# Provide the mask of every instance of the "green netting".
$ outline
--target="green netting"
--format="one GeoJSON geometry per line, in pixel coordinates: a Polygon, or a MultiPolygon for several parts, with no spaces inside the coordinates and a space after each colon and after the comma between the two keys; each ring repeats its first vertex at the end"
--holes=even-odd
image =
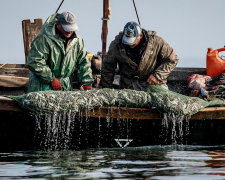
{"type": "Polygon", "coordinates": [[[204,97],[205,99],[211,101],[209,100],[213,100],[217,98],[218,99],[225,100],[225,85],[221,85],[218,89],[209,91],[205,91],[206,93],[206,97],[204,97]]]}
{"type": "Polygon", "coordinates": [[[216,99],[212,101],[206,101],[197,97],[191,97],[187,96],[171,91],[165,89],[159,86],[148,86],[147,91],[151,97],[151,104],[152,106],[157,108],[160,112],[164,112],[180,116],[184,115],[185,116],[190,116],[198,112],[202,109],[206,107],[215,106],[219,106],[225,103],[224,102],[224,101],[217,99],[216,99]]]}
{"type": "Polygon", "coordinates": [[[115,106],[138,107],[146,107],[150,108],[153,107],[157,108],[160,112],[167,113],[172,113],[178,115],[190,116],[196,113],[205,107],[210,106],[217,106],[223,104],[224,102],[220,100],[216,100],[208,102],[196,97],[190,97],[179,94],[165,89],[159,86],[155,85],[149,85],[147,92],[142,91],[128,90],[129,89],[122,90],[108,89],[108,88],[90,91],[46,91],[32,92],[21,96],[11,97],[18,102],[21,107],[26,109],[36,114],[75,113],[79,112],[83,110],[90,110],[102,106],[115,106]]]}

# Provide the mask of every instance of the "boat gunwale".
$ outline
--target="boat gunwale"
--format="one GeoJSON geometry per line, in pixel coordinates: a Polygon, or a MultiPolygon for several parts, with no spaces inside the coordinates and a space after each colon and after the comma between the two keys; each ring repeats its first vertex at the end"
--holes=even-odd
{"type": "MultiPolygon", "coordinates": [[[[76,116],[87,116],[91,118],[105,118],[109,117],[111,118],[130,119],[136,119],[157,120],[155,119],[162,120],[163,118],[163,113],[160,113],[158,110],[149,108],[126,107],[118,107],[113,106],[109,107],[99,107],[91,110],[87,110],[82,113],[76,113],[76,116]]],[[[197,113],[187,119],[194,120],[213,120],[224,119],[225,121],[225,107],[207,107],[202,109],[197,113]]],[[[0,111],[9,111],[22,112],[26,112],[26,110],[21,108],[16,101],[8,97],[0,96],[0,111]]]]}

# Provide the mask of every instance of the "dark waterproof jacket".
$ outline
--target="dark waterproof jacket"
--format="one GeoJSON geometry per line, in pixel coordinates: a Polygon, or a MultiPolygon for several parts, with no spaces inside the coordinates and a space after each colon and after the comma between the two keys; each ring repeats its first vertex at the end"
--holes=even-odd
{"type": "Polygon", "coordinates": [[[27,63],[30,70],[30,75],[28,88],[28,92],[39,91],[52,90],[51,85],[52,81],[55,77],[59,79],[61,83],[64,90],[72,90],[72,85],[70,77],[76,66],[78,69],[78,78],[80,85],[89,85],[93,82],[91,66],[90,60],[88,59],[87,52],[84,47],[84,43],[82,38],[78,35],[69,41],[65,48],[63,41],[59,35],[55,31],[55,24],[57,20],[58,14],[54,14],[48,18],[43,26],[42,31],[31,44],[31,48],[29,52],[27,63]]]}
{"type": "Polygon", "coordinates": [[[132,82],[133,81],[138,79],[140,81],[146,81],[151,73],[158,79],[160,84],[165,84],[169,75],[174,69],[178,62],[178,57],[168,43],[160,37],[156,35],[156,32],[152,31],[147,31],[146,35],[148,36],[148,41],[147,46],[141,58],[139,65],[137,64],[127,56],[125,48],[121,41],[122,36],[122,32],[116,36],[114,41],[111,42],[106,58],[103,61],[101,73],[101,87],[105,87],[109,88],[113,86],[112,85],[114,78],[115,70],[117,67],[117,63],[119,66],[120,82],[119,84],[121,89],[125,88],[128,89],[133,89],[132,82]]]}

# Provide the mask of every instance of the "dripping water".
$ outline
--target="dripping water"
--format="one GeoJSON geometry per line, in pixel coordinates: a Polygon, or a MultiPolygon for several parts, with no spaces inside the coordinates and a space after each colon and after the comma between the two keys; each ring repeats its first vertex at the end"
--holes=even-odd
{"type": "Polygon", "coordinates": [[[166,136],[165,141],[168,145],[168,143],[177,144],[185,144],[186,137],[189,135],[189,118],[184,116],[178,116],[174,114],[171,113],[171,114],[164,113],[163,115],[162,126],[162,136],[166,136]],[[170,140],[169,138],[170,136],[170,140]]]}
{"type": "Polygon", "coordinates": [[[61,114],[55,113],[53,114],[35,115],[35,122],[36,126],[35,139],[37,140],[38,144],[37,143],[38,148],[40,148],[46,150],[67,149],[69,148],[69,144],[72,137],[72,133],[74,126],[75,115],[71,115],[70,111],[69,113],[65,114],[61,114]]]}

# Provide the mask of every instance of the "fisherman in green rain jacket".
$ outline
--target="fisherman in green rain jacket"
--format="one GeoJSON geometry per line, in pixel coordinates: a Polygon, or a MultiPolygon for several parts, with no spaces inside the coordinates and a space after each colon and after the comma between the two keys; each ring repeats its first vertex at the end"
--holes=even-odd
{"type": "Polygon", "coordinates": [[[83,88],[85,90],[91,90],[93,80],[90,60],[88,59],[87,52],[85,49],[83,40],[80,36],[76,34],[78,27],[76,23],[75,16],[70,12],[64,12],[60,14],[53,14],[48,18],[43,26],[42,31],[33,41],[28,56],[27,64],[30,70],[30,75],[28,88],[28,92],[40,91],[53,90],[73,90],[71,81],[70,77],[76,66],[78,69],[78,79],[79,83],[83,88]]]}

